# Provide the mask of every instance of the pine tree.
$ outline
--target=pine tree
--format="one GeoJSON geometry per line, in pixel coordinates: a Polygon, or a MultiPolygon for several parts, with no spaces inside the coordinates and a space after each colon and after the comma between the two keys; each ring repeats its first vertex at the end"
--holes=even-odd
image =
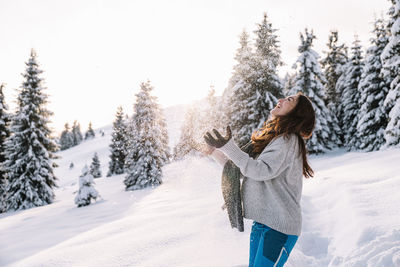
{"type": "Polygon", "coordinates": [[[338,45],[338,31],[331,31],[329,38],[329,42],[327,43],[328,49],[326,53],[326,57],[321,60],[321,65],[324,71],[324,75],[326,79],[325,87],[326,103],[329,106],[331,103],[334,109],[330,110],[334,112],[339,100],[339,97],[336,92],[336,84],[339,78],[342,73],[342,66],[347,63],[347,47],[344,46],[346,44],[338,45]]]}
{"type": "Polygon", "coordinates": [[[389,24],[390,32],[389,40],[381,56],[381,59],[383,63],[383,75],[389,78],[390,88],[384,102],[385,111],[389,113],[389,120],[385,132],[385,139],[386,141],[385,146],[394,146],[400,144],[400,0],[392,0],[393,6],[389,9],[390,20],[389,24]]]}
{"type": "Polygon", "coordinates": [[[8,112],[8,107],[5,102],[3,91],[5,85],[1,83],[0,88],[0,213],[4,212],[6,207],[5,203],[6,195],[6,190],[7,180],[5,171],[3,169],[3,165],[6,160],[6,156],[4,153],[6,147],[5,144],[6,139],[10,136],[9,125],[11,116],[8,112]]]}
{"type": "Polygon", "coordinates": [[[100,167],[100,163],[97,152],[95,153],[92,159],[92,162],[90,166],[90,174],[93,175],[94,178],[98,178],[102,176],[102,175],[100,167]]]}
{"type": "Polygon", "coordinates": [[[343,128],[345,146],[346,146],[348,150],[353,150],[360,146],[358,143],[360,142],[357,137],[357,132],[358,114],[360,111],[360,95],[358,89],[359,84],[362,71],[364,65],[360,43],[357,36],[355,36],[355,40],[351,49],[352,53],[346,75],[346,79],[344,83],[344,86],[340,101],[341,110],[342,112],[341,117],[343,128]]]}
{"type": "MultiPolygon", "coordinates": [[[[335,88],[337,96],[339,96],[338,99],[340,101],[347,83],[347,78],[349,71],[348,71],[351,65],[350,61],[342,66],[341,67],[341,74],[336,84],[336,88],[335,88]]],[[[337,121],[340,131],[337,133],[339,137],[340,142],[339,146],[343,146],[345,145],[344,132],[343,107],[338,101],[338,105],[334,108],[332,108],[332,105],[329,105],[328,108],[336,109],[335,115],[336,114],[337,121]]]]}
{"type": "MultiPolygon", "coordinates": [[[[338,82],[340,83],[339,79],[343,73],[344,68],[348,61],[347,48],[344,44],[338,45],[338,31],[331,31],[329,38],[329,42],[327,43],[328,49],[326,53],[326,57],[321,60],[321,65],[324,70],[324,74],[326,81],[324,85],[325,91],[325,103],[330,111],[333,123],[333,129],[341,129],[338,115],[339,107],[338,109],[340,95],[337,90],[337,86],[338,82]]],[[[337,145],[342,145],[344,137],[342,131],[338,131],[337,134],[338,138],[337,145]]],[[[340,87],[340,88],[342,92],[342,88],[340,87]]]]}
{"type": "Polygon", "coordinates": [[[384,107],[383,103],[388,91],[389,85],[385,80],[381,74],[382,68],[380,57],[388,41],[385,25],[382,19],[377,19],[374,24],[374,28],[373,32],[375,35],[371,40],[371,47],[368,48],[365,59],[365,64],[362,73],[361,79],[358,86],[358,90],[360,94],[360,100],[361,106],[358,118],[357,129],[357,139],[359,140],[357,148],[368,151],[373,151],[377,150],[385,143],[384,130],[386,128],[388,116],[383,107],[384,107]]]}
{"type": "Polygon", "coordinates": [[[88,138],[93,138],[95,137],[95,133],[93,129],[92,128],[92,124],[90,121],[88,129],[85,134],[85,140],[90,139],[88,138]]]}
{"type": "Polygon", "coordinates": [[[135,147],[137,142],[138,134],[138,133],[135,121],[134,122],[133,117],[129,118],[126,115],[127,126],[127,130],[125,138],[125,145],[126,153],[124,165],[124,172],[126,173],[127,168],[133,168],[134,164],[137,162],[138,158],[138,151],[135,147]]]}
{"type": "Polygon", "coordinates": [[[225,111],[225,117],[230,118],[229,122],[232,129],[234,139],[240,145],[248,140],[248,132],[247,136],[242,133],[239,137],[239,132],[243,126],[247,123],[247,121],[244,115],[245,112],[241,112],[244,107],[241,102],[245,100],[245,92],[251,91],[250,90],[252,79],[251,74],[253,73],[251,60],[253,59],[253,54],[252,49],[249,43],[249,35],[246,30],[243,30],[239,38],[240,42],[240,47],[238,48],[235,56],[236,64],[233,68],[233,73],[229,81],[228,86],[223,92],[225,111]]]}
{"type": "Polygon", "coordinates": [[[98,192],[94,187],[94,183],[92,174],[90,173],[88,168],[86,164],[82,170],[82,174],[79,178],[79,190],[75,198],[75,203],[78,207],[87,206],[91,204],[91,199],[98,200],[96,199],[100,196],[98,192]]]}
{"type": "Polygon", "coordinates": [[[127,127],[124,120],[124,115],[122,107],[120,106],[117,111],[115,119],[113,123],[113,129],[112,138],[110,146],[109,145],[111,154],[110,155],[109,170],[107,174],[108,177],[114,175],[118,175],[124,173],[124,166],[126,154],[126,145],[127,127]]]}
{"type": "Polygon", "coordinates": [[[256,36],[255,43],[255,50],[252,61],[250,61],[253,72],[251,82],[252,86],[251,95],[247,102],[252,108],[254,112],[247,114],[252,122],[247,126],[242,127],[243,133],[239,133],[242,138],[240,144],[242,145],[248,142],[251,135],[255,130],[261,127],[263,123],[267,120],[270,114],[269,112],[274,108],[278,100],[276,99],[283,97],[283,86],[280,79],[277,74],[277,67],[282,65],[279,47],[276,32],[277,30],[272,28],[272,24],[268,21],[266,12],[264,13],[263,20],[260,24],[257,24],[257,29],[253,32],[256,36]]]}
{"type": "Polygon", "coordinates": [[[7,204],[7,210],[14,209],[14,210],[23,209],[49,204],[53,202],[54,196],[53,188],[56,187],[56,178],[53,172],[54,165],[51,160],[55,158],[53,152],[57,150],[57,145],[50,136],[51,132],[48,126],[49,118],[53,113],[45,108],[48,96],[43,92],[45,88],[42,85],[43,79],[38,76],[43,72],[38,67],[35,51],[32,49],[28,63],[26,63],[26,71],[23,75],[24,79],[17,99],[18,105],[16,113],[12,118],[11,127],[12,134],[6,141],[6,147],[5,152],[7,160],[4,165],[4,170],[7,174],[8,181],[6,202],[7,204]]]}
{"type": "Polygon", "coordinates": [[[387,22],[387,28],[389,34],[391,31],[391,29],[397,18],[397,16],[395,14],[395,8],[397,1],[398,0],[389,0],[392,4],[389,9],[387,13],[387,14],[389,18],[387,22]]]}
{"type": "Polygon", "coordinates": [[[182,124],[180,137],[178,142],[174,148],[173,156],[174,160],[179,160],[183,159],[186,155],[196,153],[197,148],[196,144],[197,144],[195,136],[196,131],[198,131],[196,123],[196,119],[199,117],[199,113],[196,107],[192,107],[187,110],[183,124],[182,124]]]}
{"type": "Polygon", "coordinates": [[[65,150],[73,146],[74,144],[74,137],[72,132],[70,131],[68,123],[66,123],[64,127],[65,127],[64,131],[61,133],[60,140],[60,148],[61,150],[65,150]]]}
{"type": "Polygon", "coordinates": [[[221,111],[219,108],[219,101],[215,95],[215,90],[212,86],[206,98],[206,102],[203,106],[203,112],[201,112],[201,116],[198,120],[200,125],[199,126],[200,130],[199,131],[200,133],[197,139],[201,139],[207,131],[214,129],[221,130],[219,131],[225,130],[224,123],[221,119],[221,111]]]}
{"type": "Polygon", "coordinates": [[[298,74],[295,80],[295,85],[293,88],[293,93],[303,92],[311,99],[316,115],[316,122],[314,131],[312,137],[307,140],[307,148],[310,153],[318,154],[332,148],[335,143],[339,142],[336,133],[339,130],[334,128],[335,126],[329,109],[327,108],[323,99],[325,98],[323,83],[325,83],[325,79],[318,62],[319,55],[312,49],[312,43],[315,37],[312,31],[310,33],[306,28],[304,36],[301,32],[300,34],[301,44],[298,49],[300,55],[296,62],[298,67],[298,74]]]}
{"type": "Polygon", "coordinates": [[[269,117],[269,111],[274,108],[275,105],[274,98],[283,98],[283,86],[277,74],[277,67],[282,65],[280,54],[281,52],[279,48],[277,36],[275,33],[277,30],[272,28],[272,24],[268,21],[266,12],[264,15],[263,20],[261,24],[257,24],[257,28],[254,32],[256,36],[255,45],[255,69],[256,77],[254,86],[261,97],[258,102],[260,110],[264,111],[264,115],[263,122],[269,117]]]}
{"type": "Polygon", "coordinates": [[[166,165],[170,162],[171,156],[169,144],[169,138],[166,120],[164,116],[163,110],[159,108],[157,111],[157,115],[156,115],[158,119],[157,124],[159,125],[161,133],[160,140],[162,146],[160,150],[160,152],[162,156],[162,165],[166,165]]]}
{"type": "Polygon", "coordinates": [[[73,141],[74,146],[78,145],[82,142],[83,138],[80,128],[80,124],[75,120],[72,127],[73,141]]]}
{"type": "Polygon", "coordinates": [[[161,168],[163,164],[163,146],[160,139],[162,132],[158,123],[160,118],[157,118],[159,108],[155,97],[150,94],[153,89],[149,81],[141,84],[141,90],[136,96],[136,102],[134,106],[134,113],[131,124],[133,125],[134,132],[129,143],[129,149],[130,151],[126,160],[125,169],[127,174],[124,181],[127,190],[135,190],[150,186],[156,186],[162,183],[162,172],[161,168]]]}
{"type": "Polygon", "coordinates": [[[227,113],[226,117],[230,119],[230,123],[235,141],[240,146],[242,146],[249,142],[251,134],[262,125],[262,124],[266,119],[266,114],[269,110],[265,111],[264,103],[276,103],[277,99],[271,94],[266,94],[262,95],[259,90],[255,87],[256,73],[254,70],[254,56],[251,48],[248,42],[248,34],[244,30],[240,37],[240,47],[237,51],[235,58],[237,63],[234,67],[233,75],[231,78],[229,86],[228,105],[227,113]],[[267,95],[271,99],[266,100],[267,95]],[[262,101],[264,104],[260,104],[262,101]]]}

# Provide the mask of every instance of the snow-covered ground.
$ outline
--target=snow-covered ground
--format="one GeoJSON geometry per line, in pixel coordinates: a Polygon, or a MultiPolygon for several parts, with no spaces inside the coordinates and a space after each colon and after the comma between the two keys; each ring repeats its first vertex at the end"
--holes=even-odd
{"type": "MultiPolygon", "coordinates": [[[[105,129],[105,137],[99,136],[61,153],[56,172],[59,188],[55,190],[56,202],[50,205],[0,215],[0,266],[246,266],[248,260],[249,238],[251,221],[245,220],[245,232],[241,233],[231,228],[226,213],[221,208],[223,202],[220,187],[221,166],[207,158],[189,157],[181,161],[174,162],[164,167],[164,182],[161,186],[137,191],[125,191],[123,183],[124,175],[105,177],[108,167],[108,149],[111,127],[105,129]],[[87,207],[77,208],[74,202],[74,192],[78,190],[78,178],[84,164],[90,164],[94,152],[98,152],[102,167],[103,178],[95,179],[95,187],[103,198],[87,207]],[[75,165],[73,169],[68,169],[71,162],[75,165]]],[[[400,147],[383,151],[366,153],[337,150],[321,156],[311,156],[310,161],[315,173],[315,178],[305,180],[302,199],[303,215],[303,231],[286,266],[400,266],[400,195],[398,191],[400,187],[400,147]]]]}

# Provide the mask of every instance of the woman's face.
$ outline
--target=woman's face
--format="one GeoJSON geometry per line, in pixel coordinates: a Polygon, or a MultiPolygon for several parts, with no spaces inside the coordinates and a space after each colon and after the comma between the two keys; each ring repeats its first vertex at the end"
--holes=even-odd
{"type": "Polygon", "coordinates": [[[270,113],[273,117],[282,116],[286,115],[287,114],[292,110],[294,109],[297,104],[297,103],[299,96],[300,95],[292,95],[283,99],[279,99],[277,104],[275,108],[270,111],[270,113]]]}

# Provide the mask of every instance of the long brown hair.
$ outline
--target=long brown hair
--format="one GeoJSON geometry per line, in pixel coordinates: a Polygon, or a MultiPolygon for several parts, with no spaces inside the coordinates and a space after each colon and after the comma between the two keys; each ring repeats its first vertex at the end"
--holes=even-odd
{"type": "Polygon", "coordinates": [[[307,151],[304,140],[310,138],[315,126],[315,112],[310,99],[301,92],[297,92],[298,100],[296,106],[287,114],[283,116],[276,116],[275,118],[268,120],[264,123],[263,127],[257,130],[253,133],[251,138],[254,152],[261,153],[268,144],[277,136],[282,135],[286,138],[288,138],[290,133],[294,133],[298,138],[299,148],[303,161],[303,175],[307,178],[313,177],[314,173],[307,161],[307,151]]]}

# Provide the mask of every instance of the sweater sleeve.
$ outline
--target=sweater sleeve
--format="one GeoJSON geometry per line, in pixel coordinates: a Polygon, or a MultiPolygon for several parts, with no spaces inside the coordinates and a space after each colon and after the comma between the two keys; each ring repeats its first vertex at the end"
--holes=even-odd
{"type": "Polygon", "coordinates": [[[229,142],[219,149],[221,151],[239,167],[241,172],[244,176],[257,181],[264,181],[274,179],[290,163],[285,160],[290,149],[290,140],[286,140],[282,135],[274,140],[267,146],[264,149],[257,159],[253,159],[236,145],[232,138],[229,142]]]}
{"type": "Polygon", "coordinates": [[[211,154],[210,156],[217,162],[221,165],[223,166],[228,160],[228,158],[220,151],[216,149],[214,149],[214,150],[211,154]]]}

